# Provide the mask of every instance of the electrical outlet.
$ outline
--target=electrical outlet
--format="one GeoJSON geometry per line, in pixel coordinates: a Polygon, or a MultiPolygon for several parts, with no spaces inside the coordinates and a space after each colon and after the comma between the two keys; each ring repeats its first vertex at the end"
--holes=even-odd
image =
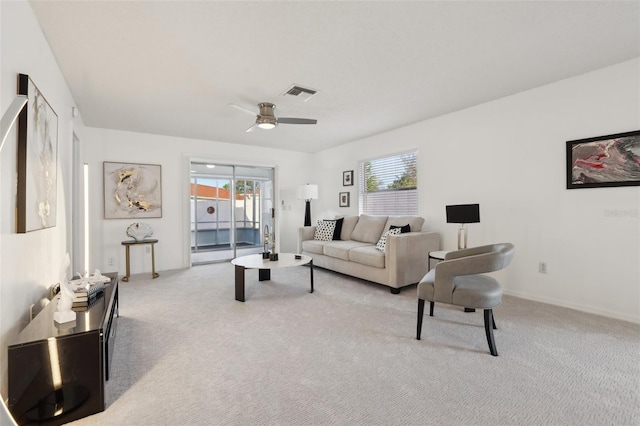
{"type": "Polygon", "coordinates": [[[539,273],[547,274],[547,266],[546,262],[539,262],[539,273]]]}
{"type": "Polygon", "coordinates": [[[109,257],[107,261],[107,263],[109,267],[113,267],[115,263],[115,261],[113,257],[109,257]]]}

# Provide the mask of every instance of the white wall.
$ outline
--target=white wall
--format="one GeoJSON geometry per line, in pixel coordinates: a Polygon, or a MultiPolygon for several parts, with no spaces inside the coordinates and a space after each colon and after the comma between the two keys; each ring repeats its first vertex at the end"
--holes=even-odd
{"type": "MultiPolygon", "coordinates": [[[[85,148],[85,161],[90,165],[91,195],[91,269],[98,268],[102,271],[117,270],[123,275],[125,271],[125,251],[121,241],[131,239],[125,235],[126,228],[133,222],[148,222],[154,230],[154,235],[159,241],[155,248],[156,271],[189,267],[189,158],[200,159],[220,163],[267,166],[276,168],[277,201],[278,209],[276,215],[280,251],[296,251],[298,233],[290,232],[291,227],[302,226],[304,217],[304,202],[296,199],[297,186],[307,182],[310,174],[311,154],[257,147],[243,146],[226,143],[100,129],[86,127],[82,142],[85,148]],[[103,219],[103,161],[156,164],[162,165],[162,218],[146,219],[103,219]],[[116,259],[115,269],[107,266],[109,257],[116,259]],[[282,200],[287,208],[282,209],[282,200]]],[[[150,272],[151,256],[140,248],[132,248],[131,253],[131,273],[150,272]]]]}
{"type": "Polygon", "coordinates": [[[337,213],[357,214],[357,187],[342,187],[342,171],[357,168],[358,160],[414,149],[418,149],[419,213],[427,219],[425,227],[442,233],[443,249],[449,250],[457,248],[457,225],[445,223],[445,204],[480,203],[481,223],[468,225],[470,246],[502,241],[514,242],[517,252],[513,263],[501,277],[507,293],[640,323],[640,187],[625,187],[567,190],[565,182],[565,141],[640,129],[640,60],[637,59],[552,84],[318,153],[314,159],[317,181],[321,183],[320,199],[315,202],[316,212],[322,217],[331,217],[337,213]],[[351,191],[352,208],[338,208],[338,191],[351,191]],[[538,261],[547,262],[548,274],[538,274],[538,261]]]}
{"type": "Polygon", "coordinates": [[[29,74],[58,116],[58,138],[57,211],[56,226],[48,229],[21,234],[15,234],[16,176],[16,137],[15,128],[9,136],[0,156],[0,379],[0,392],[4,397],[7,393],[7,345],[28,322],[28,310],[30,305],[47,294],[48,287],[58,281],[59,267],[66,252],[71,250],[67,243],[71,240],[71,158],[72,136],[74,129],[80,131],[82,123],[80,118],[72,119],[71,114],[73,100],[62,75],[28,3],[24,1],[0,2],[0,43],[0,111],[4,113],[17,94],[17,74],[29,74]]]}
{"type": "MultiPolygon", "coordinates": [[[[342,171],[355,169],[359,160],[415,148],[419,150],[420,214],[428,218],[426,227],[442,233],[444,250],[455,248],[456,225],[445,224],[444,205],[452,203],[480,202],[482,223],[470,225],[470,245],[511,240],[518,249],[513,263],[501,277],[508,293],[629,320],[640,323],[640,187],[565,190],[565,141],[574,139],[640,129],[640,63],[638,59],[349,144],[313,155],[286,151],[98,129],[84,129],[80,118],[71,118],[73,99],[27,1],[0,2],[0,112],[4,112],[15,97],[17,73],[29,73],[58,115],[58,212],[57,227],[25,234],[14,234],[16,132],[11,134],[0,156],[0,393],[6,398],[6,346],[27,323],[28,307],[46,293],[46,289],[57,280],[59,266],[71,240],[72,209],[71,205],[72,135],[75,130],[84,145],[82,159],[91,165],[92,251],[93,266],[106,270],[106,258],[115,256],[118,270],[124,272],[124,250],[121,245],[127,220],[102,220],[102,161],[146,162],[163,165],[163,218],[150,220],[159,240],[156,263],[159,270],[185,267],[185,198],[188,194],[185,154],[239,163],[276,166],[280,197],[290,209],[279,209],[280,251],[293,251],[296,247],[296,231],[304,215],[304,202],[295,199],[297,185],[308,182],[320,185],[320,199],[312,202],[312,219],[357,212],[356,186],[342,188],[342,171]],[[338,192],[351,191],[351,208],[338,208],[338,192]],[[539,260],[548,262],[549,274],[543,275],[536,271],[539,260]]],[[[132,272],[148,271],[143,254],[132,258],[132,272]]]]}

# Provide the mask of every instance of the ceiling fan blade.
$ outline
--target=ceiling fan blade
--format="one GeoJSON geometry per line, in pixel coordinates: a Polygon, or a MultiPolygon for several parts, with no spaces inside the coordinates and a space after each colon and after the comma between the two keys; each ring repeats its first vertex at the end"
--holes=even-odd
{"type": "Polygon", "coordinates": [[[236,104],[230,103],[228,105],[239,110],[250,114],[254,116],[255,116],[259,115],[254,111],[252,111],[246,108],[236,104]]]}
{"type": "Polygon", "coordinates": [[[281,124],[317,124],[317,120],[315,119],[298,118],[284,117],[278,117],[277,121],[281,124]]]}
{"type": "Polygon", "coordinates": [[[252,132],[256,129],[258,128],[257,124],[254,123],[253,125],[246,130],[244,131],[247,132],[252,132]]]}

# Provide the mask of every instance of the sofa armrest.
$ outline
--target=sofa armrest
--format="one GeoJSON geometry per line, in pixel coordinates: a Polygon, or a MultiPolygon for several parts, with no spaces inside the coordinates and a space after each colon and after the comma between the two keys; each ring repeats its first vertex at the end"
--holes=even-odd
{"type": "Polygon", "coordinates": [[[397,288],[419,282],[428,271],[428,253],[432,251],[438,251],[440,247],[440,236],[437,232],[425,231],[420,232],[412,232],[396,235],[390,235],[387,240],[385,258],[385,263],[389,269],[389,276],[390,286],[397,288]]]}
{"type": "Polygon", "coordinates": [[[315,224],[314,226],[307,226],[301,227],[299,228],[298,239],[298,248],[297,246],[298,251],[296,252],[301,253],[302,251],[302,242],[308,240],[312,240],[314,236],[316,228],[315,224]]]}

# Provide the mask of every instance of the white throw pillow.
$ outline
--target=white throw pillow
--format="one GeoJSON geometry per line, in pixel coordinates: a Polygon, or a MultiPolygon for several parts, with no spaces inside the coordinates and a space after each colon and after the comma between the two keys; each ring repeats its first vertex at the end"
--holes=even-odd
{"type": "Polygon", "coordinates": [[[323,241],[332,241],[336,225],[336,221],[327,221],[319,220],[317,224],[316,229],[314,233],[314,240],[323,241]]]}
{"type": "Polygon", "coordinates": [[[377,249],[384,253],[386,252],[386,244],[387,236],[390,235],[399,235],[401,232],[401,228],[392,228],[394,229],[390,229],[383,234],[376,245],[376,249],[377,249]]]}

